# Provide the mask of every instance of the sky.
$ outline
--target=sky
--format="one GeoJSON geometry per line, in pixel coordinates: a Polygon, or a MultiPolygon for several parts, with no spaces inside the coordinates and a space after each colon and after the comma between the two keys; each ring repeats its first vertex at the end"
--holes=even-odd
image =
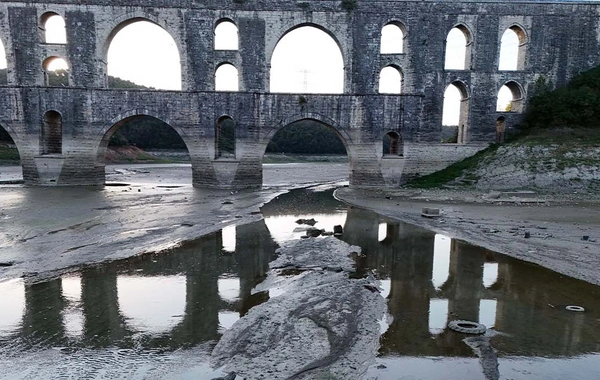
{"type": "MultiPolygon", "coordinates": [[[[327,33],[312,27],[301,27],[285,35],[275,49],[271,63],[270,92],[319,93],[343,93],[344,82],[343,71],[344,64],[342,55],[336,43],[327,33]]],[[[181,90],[181,68],[179,51],[173,38],[162,28],[152,23],[143,21],[128,25],[115,36],[108,50],[108,74],[146,86],[168,90],[181,90]]],[[[446,69],[463,69],[466,40],[462,32],[455,28],[447,36],[446,69]]],[[[508,31],[502,37],[503,46],[500,57],[500,68],[504,70],[516,70],[516,54],[519,42],[515,32],[508,31]]],[[[449,86],[446,90],[443,120],[443,125],[457,125],[460,96],[456,88],[449,86]]],[[[236,27],[231,23],[222,23],[217,26],[216,48],[224,50],[235,50],[238,46],[236,27]]],[[[216,75],[217,90],[238,91],[238,73],[233,65],[223,65],[218,68],[216,75]]],[[[402,31],[398,28],[388,25],[383,31],[381,53],[402,52],[402,31]]],[[[381,74],[379,93],[400,93],[402,74],[393,68],[386,68],[381,74]]],[[[63,19],[59,17],[51,17],[46,24],[46,41],[50,43],[65,43],[66,39],[63,19]]],[[[499,93],[497,109],[504,110],[512,98],[511,92],[504,86],[499,93]]],[[[68,69],[67,63],[60,58],[49,63],[48,70],[68,69]]],[[[0,48],[0,68],[6,68],[5,50],[0,48]]]]}

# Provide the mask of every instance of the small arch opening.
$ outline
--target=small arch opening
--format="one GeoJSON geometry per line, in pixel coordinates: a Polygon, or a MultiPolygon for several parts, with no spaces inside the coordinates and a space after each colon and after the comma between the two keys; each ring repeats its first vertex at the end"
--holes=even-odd
{"type": "Polygon", "coordinates": [[[236,123],[230,116],[222,116],[217,121],[215,129],[215,158],[224,158],[235,159],[236,155],[235,138],[236,123]]]}
{"type": "Polygon", "coordinates": [[[229,63],[225,63],[218,66],[215,72],[215,91],[239,91],[239,74],[237,68],[233,65],[229,63]]]}
{"type": "Polygon", "coordinates": [[[336,41],[330,34],[315,26],[305,25],[291,30],[280,39],[275,48],[271,60],[270,83],[270,91],[278,93],[344,93],[344,61],[340,47],[336,41]]]}
{"type": "Polygon", "coordinates": [[[41,16],[41,29],[43,32],[43,41],[48,44],[67,44],[66,26],[64,18],[56,13],[52,12],[48,12],[41,16]]]}
{"type": "Polygon", "coordinates": [[[400,134],[392,131],[385,134],[383,140],[383,152],[384,156],[403,156],[404,147],[402,138],[400,134]]]}
{"type": "Polygon", "coordinates": [[[45,113],[43,118],[42,135],[42,155],[58,154],[58,155],[62,154],[62,117],[60,113],[51,109],[45,113]]]}
{"type": "Polygon", "coordinates": [[[381,31],[381,35],[380,54],[400,54],[404,53],[404,42],[405,34],[403,26],[399,23],[393,22],[384,26],[381,31]]]}
{"type": "Polygon", "coordinates": [[[451,29],[447,36],[446,42],[445,63],[445,70],[471,70],[471,54],[472,38],[469,29],[463,25],[457,25],[451,29]]]}
{"type": "Polygon", "coordinates": [[[2,40],[0,38],[0,85],[7,85],[8,83],[8,72],[7,67],[6,50],[2,40]]]}
{"type": "Polygon", "coordinates": [[[522,88],[519,84],[513,81],[510,81],[503,85],[498,92],[497,101],[496,112],[508,112],[521,113],[523,110],[524,96],[522,88]]]}
{"type": "Polygon", "coordinates": [[[106,57],[108,78],[108,85],[112,88],[133,88],[171,90],[181,90],[182,83],[181,64],[179,50],[174,38],[162,27],[145,19],[135,18],[126,21],[118,25],[111,33],[107,41],[106,57]]]}
{"type": "Polygon", "coordinates": [[[400,94],[402,90],[402,83],[403,79],[402,72],[397,68],[393,66],[386,66],[381,70],[379,78],[379,93],[386,94],[400,94]]]}
{"type": "Polygon", "coordinates": [[[523,70],[525,65],[525,58],[527,38],[525,31],[520,26],[513,25],[506,30],[502,35],[500,45],[499,64],[498,69],[504,71],[510,71],[523,70]]]}
{"type": "Polygon", "coordinates": [[[217,22],[214,31],[214,50],[231,50],[235,51],[239,49],[239,33],[238,28],[232,20],[224,19],[217,22]]]}
{"type": "Polygon", "coordinates": [[[65,87],[69,86],[69,67],[67,62],[63,58],[57,57],[50,57],[43,61],[44,81],[46,86],[55,87],[65,87]]]}
{"type": "Polygon", "coordinates": [[[503,116],[501,116],[497,118],[496,123],[496,143],[503,143],[505,138],[506,118],[503,116]]]}
{"type": "Polygon", "coordinates": [[[465,84],[461,82],[454,82],[446,87],[444,94],[444,98],[442,120],[442,132],[441,141],[445,143],[463,143],[467,142],[469,106],[469,98],[467,89],[465,84]]]}

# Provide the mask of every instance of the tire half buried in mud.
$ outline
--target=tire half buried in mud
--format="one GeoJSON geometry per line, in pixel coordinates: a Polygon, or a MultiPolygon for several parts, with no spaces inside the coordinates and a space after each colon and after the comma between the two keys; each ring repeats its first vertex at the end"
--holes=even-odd
{"type": "Polygon", "coordinates": [[[449,322],[448,327],[452,330],[462,333],[469,334],[481,334],[485,333],[487,329],[485,325],[478,323],[470,321],[462,320],[456,320],[449,322]]]}

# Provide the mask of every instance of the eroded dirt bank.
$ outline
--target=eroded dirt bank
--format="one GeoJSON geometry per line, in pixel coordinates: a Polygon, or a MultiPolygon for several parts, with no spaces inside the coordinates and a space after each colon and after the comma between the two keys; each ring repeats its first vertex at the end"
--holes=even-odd
{"type": "Polygon", "coordinates": [[[547,267],[557,272],[595,284],[600,284],[600,202],[595,198],[573,194],[566,196],[538,196],[532,198],[509,197],[504,199],[492,197],[488,194],[474,191],[430,190],[426,191],[416,190],[375,191],[342,188],[336,191],[336,197],[350,204],[364,208],[445,234],[503,254],[547,267]],[[442,216],[438,218],[427,218],[420,216],[423,207],[442,209],[442,216]]]}

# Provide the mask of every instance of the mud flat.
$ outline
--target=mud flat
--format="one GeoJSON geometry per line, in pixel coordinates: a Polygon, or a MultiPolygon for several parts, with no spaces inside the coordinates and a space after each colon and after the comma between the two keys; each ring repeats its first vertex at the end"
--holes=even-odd
{"type": "Polygon", "coordinates": [[[473,191],[445,190],[413,190],[373,191],[343,188],[336,190],[335,197],[352,205],[372,210],[381,214],[413,224],[513,257],[543,266],[565,275],[600,285],[600,234],[600,202],[597,198],[575,194],[563,195],[541,195],[533,198],[513,196],[502,198],[497,195],[473,191]],[[442,216],[434,218],[421,217],[422,208],[439,208],[442,216]]]}

